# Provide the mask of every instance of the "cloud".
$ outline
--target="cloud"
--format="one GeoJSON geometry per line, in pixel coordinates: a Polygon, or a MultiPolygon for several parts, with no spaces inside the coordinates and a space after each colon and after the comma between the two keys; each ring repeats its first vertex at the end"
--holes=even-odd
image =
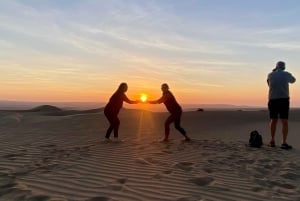
{"type": "Polygon", "coordinates": [[[10,42],[6,40],[0,40],[0,47],[4,49],[8,48],[12,48],[13,46],[14,45],[10,42]]]}
{"type": "Polygon", "coordinates": [[[247,42],[243,42],[233,41],[229,43],[233,43],[231,44],[239,46],[244,46],[245,48],[249,47],[260,48],[264,48],[281,50],[288,51],[296,51],[300,50],[300,42],[294,41],[289,41],[283,42],[273,41],[269,40],[268,42],[264,41],[257,42],[255,43],[247,42]]]}
{"type": "Polygon", "coordinates": [[[122,1],[117,0],[103,1],[69,1],[47,0],[43,1],[33,0],[24,1],[18,0],[0,1],[0,46],[3,52],[0,65],[19,72],[15,74],[11,73],[6,80],[27,81],[36,80],[48,82],[61,82],[68,85],[100,86],[107,89],[106,83],[110,81],[129,80],[134,83],[146,83],[150,86],[163,80],[198,90],[206,87],[211,89],[225,87],[234,81],[238,81],[242,85],[248,81],[244,78],[260,73],[264,74],[262,65],[281,54],[278,50],[287,51],[287,57],[291,57],[297,64],[299,60],[296,56],[300,47],[298,37],[299,27],[296,22],[288,17],[296,14],[288,14],[290,10],[286,4],[284,12],[280,12],[281,17],[277,14],[278,8],[272,4],[263,3],[264,8],[268,8],[266,13],[261,7],[257,9],[258,1],[245,3],[251,7],[249,12],[244,2],[231,5],[213,1],[138,1],[134,0],[122,1]]]}
{"type": "Polygon", "coordinates": [[[298,29],[295,27],[280,27],[282,28],[277,28],[263,29],[259,30],[261,29],[255,30],[256,34],[263,35],[282,35],[291,34],[296,33],[294,32],[298,29]]]}

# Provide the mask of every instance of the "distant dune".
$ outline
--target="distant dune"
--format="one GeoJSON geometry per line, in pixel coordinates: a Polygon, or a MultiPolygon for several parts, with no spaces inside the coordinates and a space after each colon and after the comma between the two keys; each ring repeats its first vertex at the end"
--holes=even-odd
{"type": "Polygon", "coordinates": [[[7,109],[1,110],[0,108],[0,112],[5,113],[11,113],[13,112],[22,114],[23,113],[36,113],[40,115],[55,116],[64,116],[71,115],[96,113],[103,112],[104,108],[104,107],[92,109],[84,110],[75,110],[63,109],[55,106],[49,105],[42,105],[29,109],[22,110],[18,109],[7,109]]]}
{"type": "Polygon", "coordinates": [[[66,109],[69,110],[87,110],[102,107],[106,104],[105,103],[97,102],[49,102],[42,102],[22,101],[14,101],[0,100],[0,110],[29,110],[35,107],[37,107],[43,105],[50,105],[58,107],[64,110],[66,109]]]}
{"type": "Polygon", "coordinates": [[[63,110],[57,107],[50,105],[43,105],[36,107],[27,111],[31,112],[59,112],[63,111],[63,110]]]}
{"type": "Polygon", "coordinates": [[[65,116],[69,115],[84,114],[95,113],[102,112],[104,108],[100,108],[87,110],[64,110],[55,106],[49,105],[43,105],[39,106],[29,110],[24,110],[27,112],[36,112],[40,113],[44,115],[55,116],[65,116]]]}

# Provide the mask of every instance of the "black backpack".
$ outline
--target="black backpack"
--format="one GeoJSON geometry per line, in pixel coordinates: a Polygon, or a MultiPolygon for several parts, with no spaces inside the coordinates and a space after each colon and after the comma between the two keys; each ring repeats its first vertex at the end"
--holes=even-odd
{"type": "Polygon", "coordinates": [[[261,135],[260,135],[258,131],[255,130],[250,133],[249,146],[252,147],[260,148],[263,144],[263,140],[261,135]]]}

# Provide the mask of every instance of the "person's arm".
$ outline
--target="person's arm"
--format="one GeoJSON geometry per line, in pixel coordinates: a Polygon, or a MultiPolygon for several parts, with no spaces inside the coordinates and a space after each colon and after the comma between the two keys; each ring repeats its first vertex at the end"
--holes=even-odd
{"type": "Polygon", "coordinates": [[[164,94],[161,98],[157,100],[152,101],[148,100],[150,101],[146,101],[151,104],[159,104],[165,102],[168,98],[169,97],[168,94],[164,94]]]}
{"type": "Polygon", "coordinates": [[[130,100],[124,93],[123,100],[124,101],[127,103],[132,104],[136,104],[140,102],[141,101],[135,100],[137,101],[130,100]]]}
{"type": "Polygon", "coordinates": [[[158,104],[158,100],[152,100],[154,101],[148,100],[147,103],[154,104],[158,104]]]}
{"type": "Polygon", "coordinates": [[[294,83],[296,80],[296,79],[290,72],[289,75],[289,81],[290,83],[294,83]]]}
{"type": "Polygon", "coordinates": [[[269,80],[270,74],[268,74],[267,81],[268,87],[270,85],[269,80]]]}

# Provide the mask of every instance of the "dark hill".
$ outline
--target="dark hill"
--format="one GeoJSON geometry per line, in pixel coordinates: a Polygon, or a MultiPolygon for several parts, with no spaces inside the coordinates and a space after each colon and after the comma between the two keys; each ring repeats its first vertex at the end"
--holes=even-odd
{"type": "Polygon", "coordinates": [[[32,112],[48,112],[46,113],[51,112],[59,112],[63,111],[63,110],[57,107],[49,105],[43,105],[36,107],[27,111],[32,112]]]}
{"type": "Polygon", "coordinates": [[[26,110],[26,112],[35,112],[39,113],[43,115],[56,116],[65,116],[70,115],[85,114],[102,112],[104,109],[105,108],[101,108],[86,110],[67,110],[63,109],[50,105],[43,105],[39,106],[29,110],[26,110]]]}

